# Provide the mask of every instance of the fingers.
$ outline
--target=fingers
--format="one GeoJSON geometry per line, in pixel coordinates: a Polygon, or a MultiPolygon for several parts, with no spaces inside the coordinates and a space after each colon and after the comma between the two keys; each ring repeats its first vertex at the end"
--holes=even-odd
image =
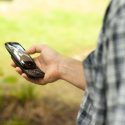
{"type": "Polygon", "coordinates": [[[22,77],[28,81],[33,82],[31,83],[41,84],[41,85],[46,83],[42,82],[43,81],[45,80],[37,79],[32,79],[28,78],[28,76],[24,73],[22,71],[19,67],[16,67],[16,72],[22,76],[22,77]]]}
{"type": "Polygon", "coordinates": [[[11,64],[11,66],[15,68],[15,70],[18,74],[22,75],[23,72],[22,71],[13,61],[11,64]]]}
{"type": "Polygon", "coordinates": [[[46,46],[47,45],[34,45],[34,46],[30,48],[30,49],[26,51],[28,54],[41,53],[42,51],[46,46]]]}
{"type": "Polygon", "coordinates": [[[24,72],[22,75],[23,78],[30,82],[41,85],[46,85],[47,83],[48,82],[44,81],[44,79],[34,79],[28,78],[28,77],[24,72]]]}
{"type": "Polygon", "coordinates": [[[22,77],[29,81],[28,76],[24,73],[22,73],[22,77]]]}
{"type": "Polygon", "coordinates": [[[28,76],[26,74],[22,72],[22,70],[13,63],[11,64],[15,69],[15,71],[25,79],[30,82],[41,85],[45,85],[46,83],[47,82],[43,79],[34,79],[28,78],[28,76]]]}
{"type": "Polygon", "coordinates": [[[16,68],[16,65],[13,61],[11,64],[12,67],[16,68]]]}
{"type": "Polygon", "coordinates": [[[19,67],[16,67],[16,72],[18,72],[21,76],[23,72],[22,71],[19,67]]]}

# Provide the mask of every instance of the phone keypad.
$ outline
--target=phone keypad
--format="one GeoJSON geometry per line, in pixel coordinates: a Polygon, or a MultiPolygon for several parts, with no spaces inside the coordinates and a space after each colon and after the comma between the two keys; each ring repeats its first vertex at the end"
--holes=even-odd
{"type": "Polygon", "coordinates": [[[44,74],[41,70],[37,69],[32,69],[34,70],[29,69],[25,71],[27,72],[27,73],[30,77],[39,78],[41,77],[42,79],[44,76],[44,74]]]}

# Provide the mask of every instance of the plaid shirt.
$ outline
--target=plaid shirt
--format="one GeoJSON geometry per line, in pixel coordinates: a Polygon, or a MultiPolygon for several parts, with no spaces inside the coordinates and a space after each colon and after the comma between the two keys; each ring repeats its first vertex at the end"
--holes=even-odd
{"type": "Polygon", "coordinates": [[[87,86],[84,98],[79,111],[77,119],[77,125],[125,125],[125,0],[112,0],[106,12],[104,20],[103,25],[99,39],[98,45],[96,50],[91,53],[88,57],[83,63],[85,71],[86,76],[87,86]]]}

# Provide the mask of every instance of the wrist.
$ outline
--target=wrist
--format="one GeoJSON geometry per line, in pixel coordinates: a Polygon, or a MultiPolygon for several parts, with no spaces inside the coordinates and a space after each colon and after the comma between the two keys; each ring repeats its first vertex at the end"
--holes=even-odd
{"type": "Polygon", "coordinates": [[[60,79],[68,81],[67,80],[67,75],[68,77],[70,73],[70,75],[75,71],[73,70],[78,70],[74,67],[77,65],[78,65],[78,61],[74,59],[66,57],[63,56],[59,64],[59,73],[60,79]]]}
{"type": "Polygon", "coordinates": [[[60,79],[64,80],[70,83],[79,88],[84,89],[85,89],[86,83],[84,77],[83,67],[82,62],[71,58],[63,57],[62,56],[61,62],[59,64],[59,69],[58,67],[59,71],[59,75],[60,79]]]}
{"type": "Polygon", "coordinates": [[[69,64],[69,58],[63,56],[62,58],[61,56],[61,60],[58,67],[59,77],[60,79],[65,80],[65,76],[67,73],[67,68],[69,64]]]}

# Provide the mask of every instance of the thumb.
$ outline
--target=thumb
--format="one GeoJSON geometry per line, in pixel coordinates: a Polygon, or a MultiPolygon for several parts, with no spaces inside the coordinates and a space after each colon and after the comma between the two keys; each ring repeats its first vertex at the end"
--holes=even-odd
{"type": "Polygon", "coordinates": [[[26,53],[30,54],[41,53],[42,52],[42,48],[41,45],[35,45],[33,46],[27,50],[26,49],[26,53]]]}

